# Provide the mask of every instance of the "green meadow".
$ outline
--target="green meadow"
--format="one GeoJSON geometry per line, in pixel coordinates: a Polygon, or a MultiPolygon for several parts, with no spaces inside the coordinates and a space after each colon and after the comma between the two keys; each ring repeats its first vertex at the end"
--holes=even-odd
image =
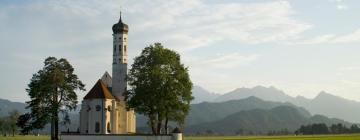
{"type": "MultiPolygon", "coordinates": [[[[358,135],[324,135],[304,136],[215,136],[203,137],[199,136],[193,137],[185,137],[185,139],[183,140],[360,140],[360,134],[356,134],[358,135]]],[[[22,136],[8,137],[4,137],[0,136],[0,140],[50,140],[50,136],[22,136]]]]}
{"type": "Polygon", "coordinates": [[[360,140],[360,134],[356,135],[323,135],[305,136],[248,136],[250,137],[244,136],[220,136],[202,137],[185,137],[185,140],[360,140]]]}
{"type": "Polygon", "coordinates": [[[11,136],[7,137],[0,136],[0,140],[50,140],[50,136],[32,136],[34,135],[28,136],[20,136],[18,135],[14,137],[11,136]]]}

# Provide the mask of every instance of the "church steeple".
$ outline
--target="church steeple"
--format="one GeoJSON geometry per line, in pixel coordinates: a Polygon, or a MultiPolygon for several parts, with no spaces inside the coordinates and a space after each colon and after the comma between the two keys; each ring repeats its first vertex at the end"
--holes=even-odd
{"type": "Polygon", "coordinates": [[[112,77],[112,94],[119,99],[124,99],[123,93],[124,94],[126,92],[127,82],[125,78],[127,74],[128,48],[128,38],[128,25],[124,23],[123,24],[121,12],[120,13],[120,17],[118,23],[114,24],[112,28],[113,32],[113,56],[112,77]]]}
{"type": "Polygon", "coordinates": [[[122,16],[121,13],[122,14],[120,10],[120,13],[119,23],[122,23],[122,16]]]}
{"type": "Polygon", "coordinates": [[[114,34],[119,33],[127,33],[128,31],[128,25],[124,23],[123,23],[122,19],[122,15],[120,10],[120,17],[118,23],[114,24],[112,28],[114,34]]]}

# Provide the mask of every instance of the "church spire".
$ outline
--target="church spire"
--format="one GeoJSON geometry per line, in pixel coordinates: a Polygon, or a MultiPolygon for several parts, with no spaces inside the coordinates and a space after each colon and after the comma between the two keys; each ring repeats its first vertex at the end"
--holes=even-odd
{"type": "Polygon", "coordinates": [[[122,23],[122,13],[120,9],[120,14],[119,23],[122,23]]]}
{"type": "Polygon", "coordinates": [[[128,25],[122,22],[122,13],[120,10],[120,17],[118,23],[115,23],[112,28],[114,34],[115,33],[127,33],[128,31],[128,25]]]}

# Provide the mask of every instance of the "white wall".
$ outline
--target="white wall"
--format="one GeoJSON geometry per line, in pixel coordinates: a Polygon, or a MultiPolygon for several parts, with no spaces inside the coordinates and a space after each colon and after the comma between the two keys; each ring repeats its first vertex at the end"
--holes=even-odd
{"type": "Polygon", "coordinates": [[[106,107],[112,105],[112,99],[90,99],[88,100],[83,100],[82,105],[82,107],[80,113],[80,133],[85,134],[86,134],[86,130],[88,130],[88,134],[103,134],[107,134],[106,127],[107,123],[110,122],[110,118],[111,116],[110,112],[105,110],[106,107]],[[95,123],[98,122],[100,123],[100,131],[97,133],[95,131],[95,123]],[[96,106],[99,105],[101,107],[99,111],[96,111],[96,106]],[[89,106],[91,109],[88,111],[87,112],[89,106]]]}

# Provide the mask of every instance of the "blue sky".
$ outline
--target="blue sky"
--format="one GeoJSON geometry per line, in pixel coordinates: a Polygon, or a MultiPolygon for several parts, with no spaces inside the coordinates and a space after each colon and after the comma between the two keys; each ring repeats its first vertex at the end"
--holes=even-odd
{"type": "MultiPolygon", "coordinates": [[[[108,0],[104,1],[92,0],[31,1],[13,0],[2,0],[0,4],[0,94],[0,98],[23,102],[28,99],[25,89],[32,75],[42,67],[42,63],[47,56],[63,57],[68,59],[75,68],[76,72],[89,90],[96,81],[106,71],[111,72],[112,42],[112,25],[118,21],[120,6],[123,12],[123,20],[130,26],[129,37],[129,57],[133,58],[140,53],[143,48],[154,42],[161,42],[167,47],[177,51],[181,54],[183,63],[189,67],[191,78],[194,84],[201,86],[210,91],[221,94],[242,87],[253,87],[259,85],[277,87],[292,96],[301,95],[312,99],[322,90],[349,99],[360,101],[360,14],[360,0],[293,0],[289,1],[281,0],[222,0],[174,0],[170,1],[156,0],[108,0]]],[[[87,92],[79,92],[80,100],[87,92]]]]}

